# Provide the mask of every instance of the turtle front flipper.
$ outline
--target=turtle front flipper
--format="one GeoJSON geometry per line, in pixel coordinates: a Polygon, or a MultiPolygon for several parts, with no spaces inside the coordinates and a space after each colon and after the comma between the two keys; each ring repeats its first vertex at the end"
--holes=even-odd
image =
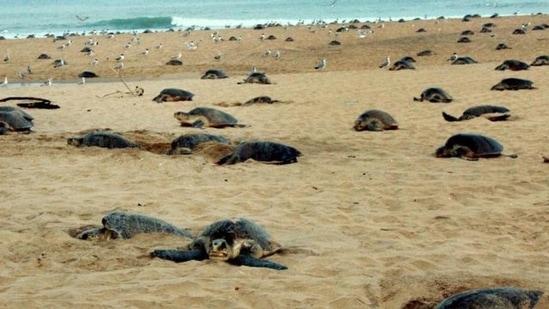
{"type": "Polygon", "coordinates": [[[461,120],[444,112],[442,112],[442,115],[445,120],[449,122],[454,122],[459,121],[461,120]]]}
{"type": "Polygon", "coordinates": [[[242,266],[257,267],[269,268],[277,270],[285,270],[289,267],[274,262],[262,259],[260,259],[247,255],[240,255],[234,259],[230,259],[228,262],[234,265],[242,266]]]}
{"type": "Polygon", "coordinates": [[[192,260],[203,260],[208,259],[208,255],[201,250],[193,250],[185,251],[181,250],[163,249],[157,249],[150,253],[151,257],[157,257],[165,260],[169,260],[177,263],[186,262],[192,260]]]}
{"type": "Polygon", "coordinates": [[[205,125],[204,121],[202,120],[198,120],[192,123],[192,127],[199,128],[203,129],[205,125]]]}
{"type": "Polygon", "coordinates": [[[508,119],[511,115],[509,114],[504,114],[502,115],[492,115],[486,116],[487,119],[491,121],[504,121],[508,119]]]}

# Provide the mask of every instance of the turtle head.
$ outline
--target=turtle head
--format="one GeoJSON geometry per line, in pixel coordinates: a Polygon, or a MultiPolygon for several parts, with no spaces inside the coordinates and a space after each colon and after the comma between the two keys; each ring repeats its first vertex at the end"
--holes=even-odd
{"type": "Polygon", "coordinates": [[[83,142],[83,138],[81,137],[72,137],[67,139],[67,143],[70,145],[77,146],[81,146],[83,142]]]}
{"type": "Polygon", "coordinates": [[[360,120],[356,120],[353,127],[356,131],[362,131],[366,129],[367,123],[365,121],[358,119],[360,120]]]}
{"type": "Polygon", "coordinates": [[[237,256],[238,256],[239,252],[239,248],[235,253],[235,247],[230,244],[226,239],[223,238],[213,239],[210,243],[207,249],[207,252],[210,259],[220,260],[225,261],[237,256]]]}
{"type": "Polygon", "coordinates": [[[437,149],[435,152],[435,157],[450,157],[454,156],[453,154],[454,150],[445,146],[442,146],[438,148],[437,149]]]}

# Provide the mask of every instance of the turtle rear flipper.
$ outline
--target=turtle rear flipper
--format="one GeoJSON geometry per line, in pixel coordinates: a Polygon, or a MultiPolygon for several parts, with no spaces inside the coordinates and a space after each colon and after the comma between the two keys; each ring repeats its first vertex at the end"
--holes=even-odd
{"type": "Polygon", "coordinates": [[[502,115],[492,115],[486,116],[487,119],[491,121],[503,121],[507,120],[510,116],[510,114],[504,114],[502,115]]]}
{"type": "Polygon", "coordinates": [[[288,269],[288,267],[274,262],[262,259],[260,259],[247,255],[241,255],[233,259],[230,259],[228,262],[234,265],[242,266],[257,267],[269,268],[277,270],[284,270],[288,269]]]}
{"type": "Polygon", "coordinates": [[[238,163],[240,160],[239,156],[238,155],[234,153],[230,153],[215,163],[218,165],[230,165],[238,163]]]}
{"type": "Polygon", "coordinates": [[[157,249],[150,253],[151,257],[157,257],[165,260],[169,260],[177,263],[186,262],[192,260],[196,260],[200,261],[203,260],[208,259],[208,255],[201,250],[195,250],[185,251],[181,250],[161,249],[157,249]]]}
{"type": "Polygon", "coordinates": [[[453,122],[460,121],[459,119],[444,112],[442,112],[442,115],[445,120],[449,122],[453,122]]]}

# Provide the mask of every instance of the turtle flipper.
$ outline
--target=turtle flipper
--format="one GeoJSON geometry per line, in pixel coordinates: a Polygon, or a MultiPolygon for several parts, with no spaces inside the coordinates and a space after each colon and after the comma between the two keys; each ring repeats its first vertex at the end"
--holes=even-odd
{"type": "Polygon", "coordinates": [[[192,260],[201,260],[208,259],[208,255],[204,252],[200,250],[191,250],[185,251],[181,250],[163,249],[157,249],[150,253],[151,257],[157,257],[163,259],[172,261],[178,263],[184,262],[192,260]]]}
{"type": "Polygon", "coordinates": [[[235,258],[228,261],[230,263],[234,265],[243,266],[256,267],[260,267],[269,268],[277,270],[284,270],[288,269],[288,267],[277,263],[262,259],[255,258],[251,256],[247,255],[239,255],[239,256],[235,258]]]}
{"type": "Polygon", "coordinates": [[[461,120],[444,112],[442,112],[442,115],[445,120],[449,122],[454,122],[459,121],[461,120]]]}
{"type": "Polygon", "coordinates": [[[204,121],[200,120],[198,120],[192,123],[192,127],[199,128],[204,128],[205,124],[204,121]]]}

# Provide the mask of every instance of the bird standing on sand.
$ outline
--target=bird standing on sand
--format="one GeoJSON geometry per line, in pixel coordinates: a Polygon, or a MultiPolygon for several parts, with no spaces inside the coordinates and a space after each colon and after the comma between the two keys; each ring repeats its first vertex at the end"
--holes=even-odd
{"type": "Polygon", "coordinates": [[[82,77],[80,82],[76,83],[79,85],[84,85],[85,83],[85,77],[82,77]]]}
{"type": "Polygon", "coordinates": [[[171,60],[177,60],[181,59],[182,55],[182,54],[180,51],[178,54],[171,57],[171,60]]]}
{"type": "Polygon", "coordinates": [[[96,58],[97,59],[93,59],[90,63],[90,65],[94,66],[98,64],[99,64],[99,60],[96,58]]]}
{"type": "Polygon", "coordinates": [[[456,60],[458,57],[457,53],[454,52],[450,58],[446,60],[452,62],[456,60]]]}
{"type": "Polygon", "coordinates": [[[161,42],[160,44],[158,44],[155,48],[158,50],[163,48],[163,46],[161,42]]]}
{"type": "Polygon", "coordinates": [[[389,66],[390,64],[390,58],[388,55],[383,62],[379,65],[379,68],[384,68],[389,66]]]}
{"type": "Polygon", "coordinates": [[[326,59],[324,58],[322,59],[316,64],[315,69],[318,70],[322,70],[326,68],[327,64],[326,59]]]}
{"type": "Polygon", "coordinates": [[[271,49],[268,49],[264,51],[264,56],[267,57],[270,55],[271,55],[271,49]]]}
{"type": "Polygon", "coordinates": [[[12,59],[10,58],[9,54],[6,54],[6,55],[3,60],[3,61],[7,63],[8,62],[12,59]]]}
{"type": "Polygon", "coordinates": [[[273,56],[275,59],[279,59],[281,56],[281,54],[279,50],[276,50],[273,55],[273,56]]]}
{"type": "Polygon", "coordinates": [[[6,76],[5,75],[4,80],[1,84],[3,86],[9,85],[8,84],[8,77],[6,76]]]}
{"type": "Polygon", "coordinates": [[[217,53],[214,57],[215,60],[220,60],[222,57],[221,53],[217,53]]]}
{"type": "Polygon", "coordinates": [[[40,85],[43,86],[52,86],[52,80],[54,80],[50,77],[49,79],[42,84],[40,85]]]}
{"type": "Polygon", "coordinates": [[[115,60],[119,62],[123,61],[124,59],[124,55],[123,53],[119,55],[115,60]]]}
{"type": "Polygon", "coordinates": [[[149,50],[147,47],[142,53],[142,55],[146,55],[144,56],[148,55],[149,51],[149,50]]]}

